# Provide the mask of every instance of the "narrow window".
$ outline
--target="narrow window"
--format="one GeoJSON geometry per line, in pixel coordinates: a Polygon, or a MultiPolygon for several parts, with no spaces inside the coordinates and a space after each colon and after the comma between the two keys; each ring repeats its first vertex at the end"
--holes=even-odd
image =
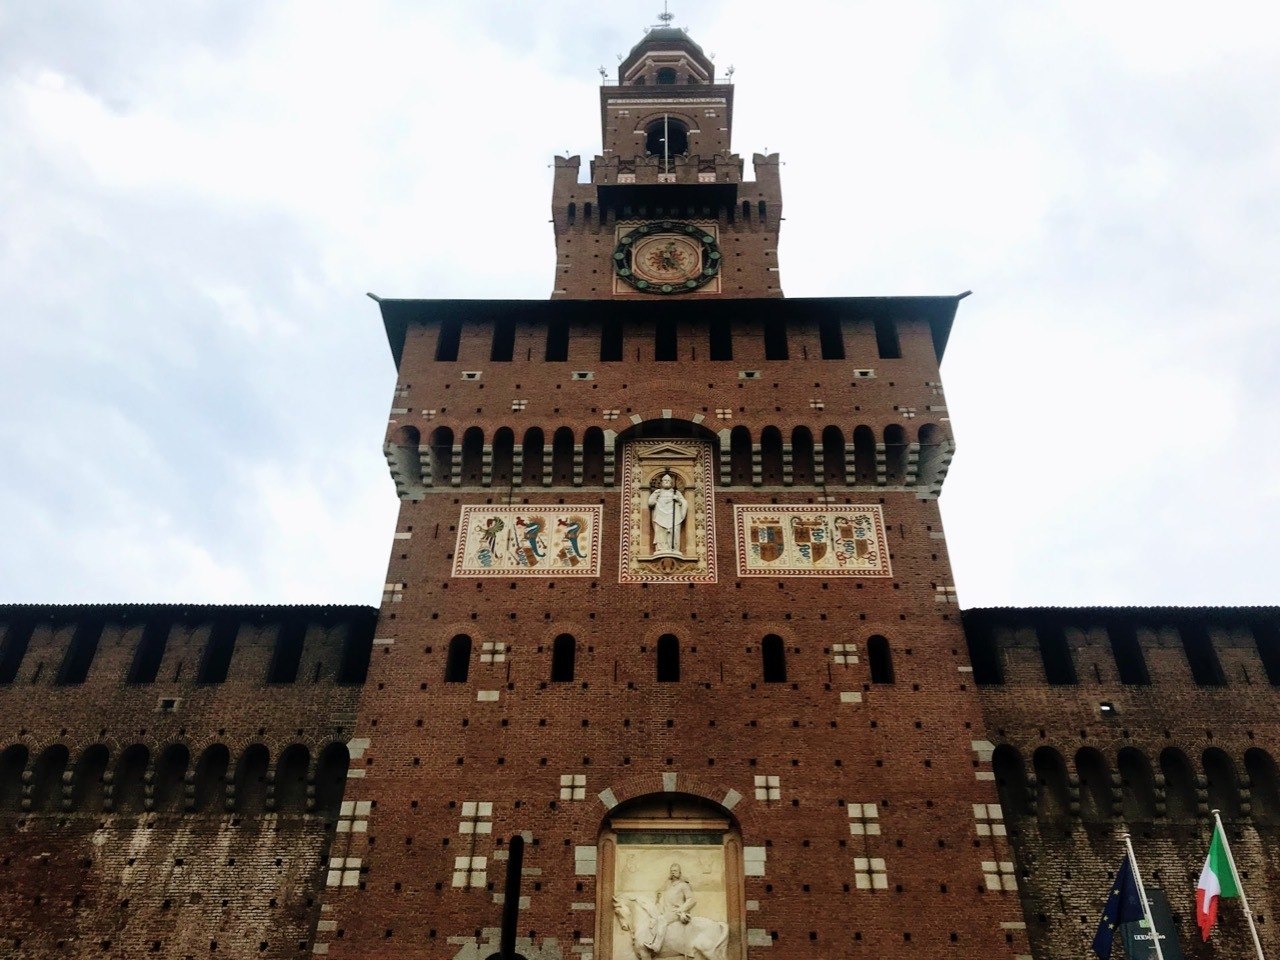
{"type": "Polygon", "coordinates": [[[555,319],[548,322],[545,358],[549,362],[563,362],[568,360],[569,331],[567,319],[555,319]]]}
{"type": "Polygon", "coordinates": [[[1036,628],[1036,632],[1046,679],[1050,685],[1075,685],[1078,681],[1071,652],[1063,627],[1054,623],[1036,628]]]}
{"type": "Polygon", "coordinates": [[[676,321],[672,318],[665,318],[659,317],[655,325],[655,361],[678,361],[678,346],[676,321]]]}
{"type": "Polygon", "coordinates": [[[605,362],[620,362],[623,358],[623,329],[621,320],[615,319],[607,319],[602,322],[600,354],[600,361],[605,362]]]}
{"type": "Polygon", "coordinates": [[[170,623],[165,620],[149,620],[144,626],[140,640],[130,667],[126,682],[132,684],[149,684],[155,682],[165,650],[170,629],[170,623]]]}
{"type": "Polygon", "coordinates": [[[441,324],[438,336],[436,355],[436,360],[449,362],[457,360],[460,337],[460,321],[453,319],[444,319],[441,324]]]}
{"type": "MultiPolygon", "coordinates": [[[[1273,685],[1280,685],[1280,633],[1275,622],[1265,622],[1254,623],[1253,632],[1257,649],[1269,682],[1273,685]]],[[[0,671],[0,682],[3,682],[3,675],[0,671]]]]}
{"type": "Polygon", "coordinates": [[[551,681],[556,682],[569,682],[574,681],[576,653],[576,642],[573,636],[565,634],[556,637],[553,644],[551,672],[551,681]]]}
{"type": "Polygon", "coordinates": [[[569,202],[567,210],[567,214],[568,224],[573,225],[576,221],[576,202],[569,202]]]}
{"type": "Polygon", "coordinates": [[[366,679],[371,656],[373,635],[375,631],[376,619],[371,616],[361,622],[353,623],[349,626],[342,646],[337,678],[338,684],[363,684],[366,679]]]}
{"type": "Polygon", "coordinates": [[[1136,628],[1131,623],[1116,623],[1108,627],[1108,635],[1121,684],[1130,685],[1149,685],[1151,681],[1143,652],[1137,638],[1136,628]]]}
{"type": "Polygon", "coordinates": [[[819,329],[821,356],[823,360],[845,360],[845,351],[842,328],[839,319],[827,317],[819,320],[819,329]]]}
{"type": "Polygon", "coordinates": [[[292,683],[296,681],[303,651],[306,629],[306,621],[292,621],[280,625],[268,671],[267,683],[282,684],[292,683]]]}
{"type": "Polygon", "coordinates": [[[761,648],[763,672],[763,678],[765,683],[785,683],[787,679],[785,649],[782,639],[775,635],[767,635],[763,640],[761,648]]]}
{"type": "Polygon", "coordinates": [[[589,201],[584,203],[584,209],[583,213],[584,217],[584,223],[588,223],[591,221],[593,210],[593,204],[589,201]]]}
{"type": "Polygon", "coordinates": [[[472,642],[470,637],[466,635],[457,635],[451,639],[448,649],[445,672],[445,683],[465,683],[468,678],[472,642]]]}
{"type": "Polygon", "coordinates": [[[677,682],[680,678],[680,658],[679,643],[676,637],[670,634],[665,634],[659,638],[657,649],[657,681],[662,682],[677,682]]]}
{"type": "Polygon", "coordinates": [[[75,628],[70,644],[64,657],[56,679],[57,685],[74,685],[84,683],[98,647],[103,630],[103,624],[99,621],[80,622],[75,628]]]}
{"type": "Polygon", "coordinates": [[[1179,628],[1186,656],[1194,679],[1198,686],[1222,686],[1226,684],[1226,679],[1207,629],[1201,624],[1195,623],[1179,628]]]}
{"type": "Polygon", "coordinates": [[[779,318],[769,318],[764,321],[764,339],[766,360],[788,360],[788,353],[787,333],[784,319],[779,318]]]}
{"type": "Polygon", "coordinates": [[[10,621],[6,628],[3,645],[0,649],[0,684],[9,684],[13,683],[27,651],[34,628],[34,623],[30,621],[10,621]]]}
{"type": "Polygon", "coordinates": [[[215,622],[211,630],[197,675],[196,683],[207,684],[221,683],[226,680],[233,654],[239,625],[236,621],[227,619],[215,622]]]}
{"type": "Polygon", "coordinates": [[[901,357],[899,340],[895,322],[887,317],[874,320],[874,327],[876,338],[878,354],[881,359],[895,359],[901,357]]]}
{"type": "Polygon", "coordinates": [[[750,218],[750,204],[748,200],[742,201],[741,210],[742,220],[745,222],[749,222],[750,218]]]}
{"type": "Polygon", "coordinates": [[[715,318],[710,321],[710,338],[709,349],[710,359],[714,361],[718,360],[729,361],[733,360],[732,328],[728,319],[722,318],[715,318]]]}
{"type": "Polygon", "coordinates": [[[767,202],[762,200],[758,202],[758,214],[760,222],[764,223],[767,219],[767,202]]]}
{"type": "Polygon", "coordinates": [[[867,652],[872,683],[885,684],[894,684],[894,674],[889,643],[885,637],[877,635],[869,638],[867,642],[867,652]]]}
{"type": "Polygon", "coordinates": [[[511,362],[513,358],[515,335],[515,321],[509,317],[499,318],[495,323],[491,351],[491,360],[495,362],[511,362]]]}

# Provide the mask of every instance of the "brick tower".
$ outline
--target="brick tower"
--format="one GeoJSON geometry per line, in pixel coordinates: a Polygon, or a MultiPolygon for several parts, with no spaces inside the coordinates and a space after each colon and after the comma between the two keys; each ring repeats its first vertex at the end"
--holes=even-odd
{"type": "Polygon", "coordinates": [[[381,300],[380,306],[399,375],[385,450],[402,503],[369,673],[359,704],[348,785],[329,862],[315,952],[337,958],[485,958],[498,953],[503,930],[524,958],[694,955],[721,958],[1016,956],[1030,953],[936,502],[953,449],[938,371],[958,297],[782,299],[776,254],[781,205],[777,155],[754,155],[754,182],[730,148],[733,88],[683,30],[651,29],[601,90],[602,151],[581,183],[578,158],[557,158],[552,199],[558,264],[550,301],[381,300]]]}

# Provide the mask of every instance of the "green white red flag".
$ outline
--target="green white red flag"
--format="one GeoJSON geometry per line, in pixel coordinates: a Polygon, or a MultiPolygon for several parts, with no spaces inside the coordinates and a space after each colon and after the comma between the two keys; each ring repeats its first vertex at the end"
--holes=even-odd
{"type": "Polygon", "coordinates": [[[1208,855],[1197,885],[1196,894],[1196,919],[1202,935],[1202,940],[1207,941],[1217,919],[1219,900],[1223,898],[1235,898],[1240,896],[1229,857],[1227,842],[1221,823],[1216,823],[1208,855]]]}

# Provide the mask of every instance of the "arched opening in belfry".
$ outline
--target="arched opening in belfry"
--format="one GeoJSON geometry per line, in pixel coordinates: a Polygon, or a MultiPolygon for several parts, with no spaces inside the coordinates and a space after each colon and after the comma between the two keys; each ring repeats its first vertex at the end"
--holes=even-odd
{"type": "Polygon", "coordinates": [[[679,790],[679,777],[670,792],[645,794],[624,801],[611,808],[601,824],[592,864],[597,897],[596,956],[653,956],[647,947],[656,931],[661,937],[659,956],[714,956],[735,958],[746,956],[746,923],[745,876],[760,874],[764,865],[759,855],[764,848],[744,849],[739,825],[730,811],[714,801],[679,790]],[[688,922],[675,922],[655,931],[655,917],[662,917],[662,910],[653,910],[655,903],[672,913],[687,905],[688,922]]]}
{"type": "Polygon", "coordinates": [[[682,156],[688,152],[688,126],[680,120],[670,117],[656,119],[649,123],[645,130],[645,147],[647,155],[661,158],[682,156]]]}
{"type": "Polygon", "coordinates": [[[657,70],[655,80],[657,84],[664,85],[676,84],[678,77],[677,71],[671,67],[662,67],[657,70]]]}

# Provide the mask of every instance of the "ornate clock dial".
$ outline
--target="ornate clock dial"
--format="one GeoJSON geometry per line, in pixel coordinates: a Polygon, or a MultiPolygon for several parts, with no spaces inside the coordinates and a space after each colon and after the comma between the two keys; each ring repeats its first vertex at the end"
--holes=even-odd
{"type": "Polygon", "coordinates": [[[668,295],[689,292],[700,288],[718,275],[721,254],[715,237],[703,228],[693,224],[674,221],[658,221],[640,225],[621,236],[614,253],[615,274],[627,284],[642,292],[668,295]]]}

